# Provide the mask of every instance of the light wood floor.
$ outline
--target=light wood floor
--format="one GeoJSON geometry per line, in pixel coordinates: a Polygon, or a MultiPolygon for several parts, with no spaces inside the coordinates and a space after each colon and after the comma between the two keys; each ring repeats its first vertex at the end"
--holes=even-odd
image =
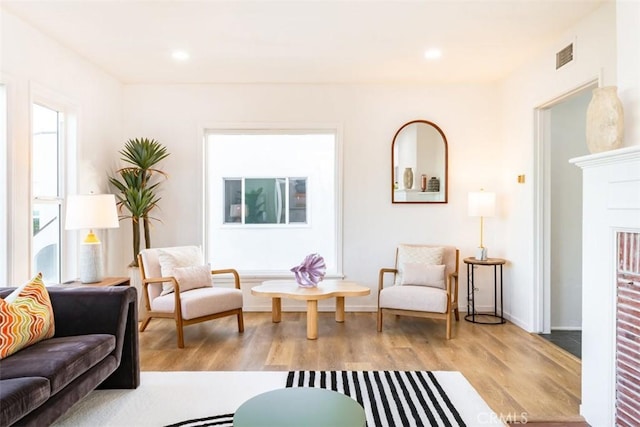
{"type": "Polygon", "coordinates": [[[461,372],[495,412],[505,417],[526,414],[528,421],[579,420],[581,364],[579,359],[534,334],[530,334],[509,323],[502,325],[478,325],[462,320],[453,326],[452,339],[446,342],[444,321],[417,318],[386,316],[383,333],[377,333],[375,313],[347,313],[345,323],[335,323],[333,313],[320,313],[318,340],[306,340],[306,318],[304,313],[284,313],[281,324],[271,323],[271,313],[245,313],[245,333],[238,334],[235,316],[185,327],[185,349],[177,349],[174,322],[163,319],[152,320],[145,332],[140,333],[141,367],[143,371],[233,370],[244,371],[279,370],[452,370],[461,372]]]}

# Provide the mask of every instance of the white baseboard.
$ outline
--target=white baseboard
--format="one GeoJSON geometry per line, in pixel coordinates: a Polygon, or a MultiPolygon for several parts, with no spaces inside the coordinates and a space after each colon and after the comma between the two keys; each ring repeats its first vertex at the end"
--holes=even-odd
{"type": "Polygon", "coordinates": [[[528,329],[527,323],[518,318],[515,317],[510,314],[511,313],[505,312],[505,317],[508,321],[522,329],[530,333],[532,332],[532,331],[528,329]]]}

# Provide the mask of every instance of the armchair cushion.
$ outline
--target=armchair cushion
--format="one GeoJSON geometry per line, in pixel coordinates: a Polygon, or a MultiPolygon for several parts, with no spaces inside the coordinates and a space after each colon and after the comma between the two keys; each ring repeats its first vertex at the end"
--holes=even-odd
{"type": "MultiPolygon", "coordinates": [[[[185,246],[183,247],[178,247],[158,249],[158,261],[160,265],[160,272],[162,277],[174,276],[174,269],[184,267],[200,266],[204,264],[202,252],[198,246],[185,246]]],[[[165,295],[173,292],[173,286],[171,282],[164,282],[162,286],[163,287],[161,295],[165,295]]]]}
{"type": "Polygon", "coordinates": [[[397,257],[397,268],[398,272],[396,276],[396,280],[395,284],[398,285],[403,283],[403,277],[406,263],[416,263],[426,265],[443,265],[444,247],[409,245],[402,244],[398,246],[397,257]]]}
{"type": "MultiPolygon", "coordinates": [[[[203,316],[235,309],[242,308],[242,291],[234,288],[216,287],[206,287],[204,288],[194,289],[187,292],[180,292],[182,319],[192,319],[203,316]]],[[[173,312],[175,305],[175,296],[170,294],[168,295],[160,296],[152,300],[151,305],[152,310],[162,312],[173,312]]]]}
{"type": "Polygon", "coordinates": [[[403,272],[401,285],[405,285],[428,286],[442,289],[446,289],[445,280],[445,265],[428,265],[420,263],[405,263],[403,272]]]}
{"type": "Polygon", "coordinates": [[[391,286],[380,291],[380,308],[385,308],[426,312],[445,313],[447,310],[447,295],[446,291],[436,288],[424,286],[416,286],[407,285],[403,286],[391,286]]]}
{"type": "MultiPolygon", "coordinates": [[[[177,267],[173,269],[173,275],[178,282],[180,291],[182,292],[194,289],[211,286],[211,268],[209,264],[204,265],[183,267],[177,267]]],[[[173,291],[173,286],[171,291],[173,291]]]]}

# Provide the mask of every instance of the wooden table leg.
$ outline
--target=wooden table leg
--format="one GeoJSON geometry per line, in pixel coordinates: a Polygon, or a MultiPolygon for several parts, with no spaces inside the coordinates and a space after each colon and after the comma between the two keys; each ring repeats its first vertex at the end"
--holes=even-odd
{"type": "Polygon", "coordinates": [[[336,296],[336,305],[335,318],[336,322],[344,322],[345,318],[345,298],[343,297],[338,296],[337,298],[336,296]]]}
{"type": "Polygon", "coordinates": [[[318,300],[307,300],[307,339],[314,340],[318,338],[318,300]]]}
{"type": "Polygon", "coordinates": [[[281,320],[281,298],[275,297],[273,298],[272,299],[272,322],[275,323],[279,323],[281,320]]]}

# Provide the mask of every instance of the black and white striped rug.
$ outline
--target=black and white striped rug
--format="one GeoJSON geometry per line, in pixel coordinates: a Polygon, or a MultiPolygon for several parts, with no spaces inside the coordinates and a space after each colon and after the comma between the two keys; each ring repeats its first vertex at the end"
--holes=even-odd
{"type": "Polygon", "coordinates": [[[208,417],[194,419],[168,425],[165,427],[205,427],[209,426],[224,427],[233,427],[233,419],[234,413],[208,417]]]}
{"type": "Polygon", "coordinates": [[[432,372],[426,371],[295,371],[288,374],[286,387],[318,387],[340,392],[356,400],[365,410],[368,427],[405,426],[467,426],[432,372]]]}
{"type": "MultiPolygon", "coordinates": [[[[312,387],[328,389],[344,394],[354,399],[364,408],[368,427],[421,426],[467,426],[435,375],[429,371],[292,371],[287,374],[286,387],[312,387]]],[[[194,419],[174,424],[166,427],[199,427],[208,426],[233,427],[233,413],[217,416],[194,419]]]]}

